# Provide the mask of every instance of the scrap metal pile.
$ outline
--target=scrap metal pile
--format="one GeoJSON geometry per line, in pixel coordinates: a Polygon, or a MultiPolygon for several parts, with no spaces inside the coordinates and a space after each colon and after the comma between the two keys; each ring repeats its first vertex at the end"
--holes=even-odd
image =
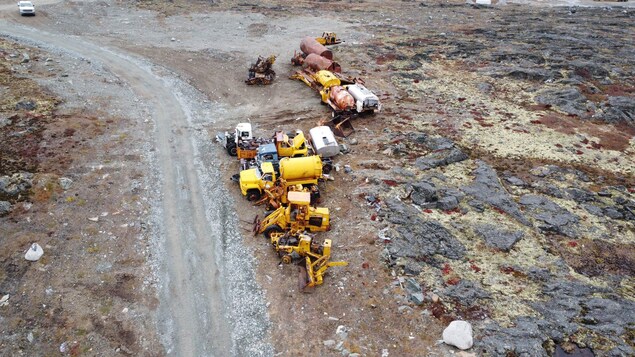
{"type": "Polygon", "coordinates": [[[301,264],[301,288],[309,288],[322,284],[324,275],[329,267],[346,265],[346,262],[330,262],[331,246],[330,239],[319,245],[312,236],[308,236],[308,232],[321,232],[330,230],[330,216],[328,208],[316,207],[320,200],[320,190],[318,184],[326,179],[332,168],[332,157],[338,154],[340,149],[331,130],[325,126],[319,126],[311,129],[307,138],[301,130],[290,132],[277,131],[270,138],[254,137],[250,123],[239,123],[233,132],[218,133],[216,138],[225,148],[229,154],[238,158],[240,163],[240,172],[231,178],[239,184],[242,195],[257,206],[263,205],[268,212],[262,219],[257,215],[253,222],[253,235],[262,234],[269,239],[277,252],[288,252],[282,256],[283,262],[288,263],[294,260],[301,264]],[[285,244],[277,244],[283,235],[285,244]],[[308,238],[310,245],[304,246],[308,238]]]}
{"type": "Polygon", "coordinates": [[[333,60],[333,52],[325,47],[324,44],[332,44],[341,42],[334,33],[324,33],[322,37],[317,38],[307,37],[303,38],[300,44],[301,53],[294,53],[291,63],[295,65],[302,65],[303,69],[297,71],[289,78],[300,80],[320,94],[321,101],[332,109],[332,120],[322,123],[332,128],[336,135],[346,137],[354,131],[351,120],[362,114],[380,112],[381,104],[378,97],[364,86],[364,82],[361,79],[343,75],[341,66],[333,60]]]}
{"type": "Polygon", "coordinates": [[[271,83],[275,78],[275,72],[272,68],[277,56],[272,55],[266,58],[259,56],[257,60],[250,68],[248,74],[248,78],[245,82],[250,85],[258,84],[261,85],[266,85],[271,83]]]}
{"type": "MultiPolygon", "coordinates": [[[[293,57],[292,64],[305,66],[290,77],[299,79],[318,92],[323,103],[327,104],[332,112],[332,120],[309,130],[308,137],[300,129],[292,132],[277,131],[270,137],[254,137],[250,123],[239,123],[233,132],[218,133],[216,137],[230,155],[239,158],[240,172],[232,176],[233,181],[238,182],[242,195],[256,206],[264,206],[267,212],[262,218],[256,216],[253,222],[253,235],[263,234],[269,240],[283,263],[299,262],[300,268],[300,286],[303,290],[323,283],[323,278],[328,268],[347,265],[347,262],[331,262],[331,239],[325,239],[321,244],[310,234],[331,230],[329,208],[317,206],[321,203],[320,186],[324,184],[333,166],[332,159],[341,152],[334,135],[349,136],[353,131],[350,119],[363,113],[373,113],[382,109],[377,96],[367,89],[360,79],[348,77],[341,74],[341,67],[333,60],[333,53],[324,46],[343,42],[334,33],[326,32],[319,38],[305,37],[300,44],[301,52],[293,57]]],[[[250,68],[247,84],[269,84],[275,76],[272,66],[275,60],[274,55],[266,59],[262,57],[250,68]]]]}

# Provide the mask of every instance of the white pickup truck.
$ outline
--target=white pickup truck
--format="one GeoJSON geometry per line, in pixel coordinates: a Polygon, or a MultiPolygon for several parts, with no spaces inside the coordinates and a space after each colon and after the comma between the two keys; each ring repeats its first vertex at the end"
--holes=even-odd
{"type": "Polygon", "coordinates": [[[19,1],[18,4],[19,12],[21,16],[30,15],[34,16],[35,14],[35,5],[30,1],[19,1]]]}

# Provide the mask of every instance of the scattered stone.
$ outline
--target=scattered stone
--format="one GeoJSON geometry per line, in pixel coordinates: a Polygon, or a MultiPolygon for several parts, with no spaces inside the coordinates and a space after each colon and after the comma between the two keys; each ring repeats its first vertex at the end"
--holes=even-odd
{"type": "Polygon", "coordinates": [[[8,303],[10,295],[8,294],[5,295],[3,295],[1,299],[0,297],[0,307],[8,306],[9,302],[8,303]]]}
{"type": "Polygon", "coordinates": [[[0,216],[2,216],[6,215],[11,212],[12,206],[10,202],[6,201],[0,201],[0,216]]]}
{"type": "Polygon", "coordinates": [[[339,325],[336,329],[336,334],[341,340],[345,340],[348,336],[348,329],[343,325],[339,325]]]}
{"type": "Polygon", "coordinates": [[[61,188],[66,191],[66,190],[70,189],[73,183],[72,179],[65,177],[61,177],[58,181],[61,188]]]}
{"type": "Polygon", "coordinates": [[[22,63],[22,64],[30,62],[30,58],[29,54],[25,52],[25,53],[22,54],[22,59],[20,63],[22,63]]]}
{"type": "Polygon", "coordinates": [[[173,37],[169,40],[173,42],[176,41],[176,38],[173,37]]]}
{"type": "Polygon", "coordinates": [[[358,140],[357,138],[353,138],[349,140],[349,144],[352,145],[356,145],[358,144],[358,140]]]}
{"type": "MultiPolygon", "coordinates": [[[[524,216],[516,203],[501,184],[495,171],[486,163],[480,160],[476,160],[478,166],[473,172],[475,178],[473,184],[461,188],[462,191],[480,201],[488,204],[508,214],[520,222],[525,225],[532,225],[524,216]]],[[[475,205],[469,204],[473,207],[475,205]]]]}
{"type": "Polygon", "coordinates": [[[344,165],[344,172],[347,173],[351,173],[352,171],[352,167],[351,169],[350,165],[344,165]]]}
{"type": "Polygon", "coordinates": [[[22,172],[20,173],[16,173],[11,176],[0,176],[0,197],[4,196],[9,197],[15,198],[21,194],[25,194],[32,186],[33,174],[26,172],[22,172]]]}
{"type": "Polygon", "coordinates": [[[44,253],[42,248],[39,244],[35,243],[33,243],[30,247],[25,253],[25,259],[29,261],[37,261],[42,257],[43,253],[44,253]]]}
{"type": "Polygon", "coordinates": [[[536,219],[544,222],[538,227],[543,231],[548,232],[552,232],[564,235],[571,238],[577,238],[578,234],[575,226],[580,218],[543,196],[528,194],[520,198],[519,203],[526,207],[526,211],[536,219]]]}
{"type": "Polygon", "coordinates": [[[575,188],[570,188],[566,190],[566,191],[569,197],[573,200],[578,203],[590,202],[595,201],[595,194],[592,192],[583,189],[575,188]]]}
{"type": "Polygon", "coordinates": [[[583,205],[583,208],[592,215],[600,217],[604,215],[602,208],[601,208],[597,206],[588,204],[589,205],[583,205]]]}
{"type": "Polygon", "coordinates": [[[443,197],[438,201],[437,206],[440,209],[445,211],[452,210],[458,208],[459,205],[459,201],[457,197],[453,196],[445,196],[447,197],[443,197]]]}
{"type": "Polygon", "coordinates": [[[447,328],[443,332],[443,343],[454,346],[462,350],[470,349],[473,345],[472,328],[470,322],[456,320],[451,322],[447,328]]]}
{"type": "Polygon", "coordinates": [[[0,128],[2,128],[4,127],[12,124],[12,119],[7,117],[1,116],[0,117],[0,128]]]}
{"type": "Polygon", "coordinates": [[[350,151],[349,146],[345,144],[341,144],[339,145],[340,151],[340,153],[344,154],[348,154],[350,151]]]}
{"type": "Polygon", "coordinates": [[[37,105],[34,101],[30,100],[26,100],[28,101],[21,101],[17,103],[16,102],[15,109],[18,110],[24,110],[31,111],[35,109],[36,109],[37,105]]]}
{"type": "Polygon", "coordinates": [[[412,190],[411,198],[414,203],[420,206],[422,206],[428,203],[437,201],[437,195],[435,185],[425,181],[422,181],[417,183],[412,184],[413,192],[412,190]]]}
{"type": "Polygon", "coordinates": [[[99,221],[99,217],[97,216],[95,217],[89,217],[88,220],[90,221],[97,222],[99,221]]]}
{"type": "Polygon", "coordinates": [[[491,84],[483,82],[477,84],[477,88],[480,92],[485,93],[489,93],[493,91],[494,89],[494,88],[491,84]]]}
{"type": "Polygon", "coordinates": [[[27,335],[27,339],[29,343],[33,343],[34,339],[34,336],[32,332],[29,332],[27,335]]]}
{"type": "Polygon", "coordinates": [[[475,233],[481,237],[485,241],[486,245],[506,252],[510,250],[515,244],[523,238],[524,234],[520,231],[511,231],[498,228],[496,226],[489,224],[486,224],[475,227],[475,233]]]}
{"type": "Polygon", "coordinates": [[[510,176],[505,178],[506,182],[507,182],[511,185],[521,187],[523,187],[527,185],[523,180],[514,176],[510,176]]]}
{"type": "Polygon", "coordinates": [[[607,207],[603,209],[603,214],[610,218],[615,219],[620,219],[624,218],[623,214],[618,210],[612,207],[607,207]]]}
{"type": "Polygon", "coordinates": [[[424,302],[424,297],[422,289],[419,283],[413,278],[405,278],[405,288],[408,293],[409,300],[417,305],[422,305],[424,302]]]}
{"type": "Polygon", "coordinates": [[[409,313],[413,312],[413,310],[410,306],[404,305],[402,305],[398,307],[398,312],[403,314],[405,312],[409,313]]]}
{"type": "Polygon", "coordinates": [[[329,347],[327,348],[332,348],[336,345],[336,341],[332,340],[326,340],[324,341],[323,342],[324,346],[329,347]]]}

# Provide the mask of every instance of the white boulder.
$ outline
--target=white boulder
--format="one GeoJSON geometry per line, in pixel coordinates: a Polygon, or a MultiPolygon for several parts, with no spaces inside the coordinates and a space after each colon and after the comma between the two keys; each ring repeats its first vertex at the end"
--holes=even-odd
{"type": "Polygon", "coordinates": [[[465,321],[460,321],[452,321],[449,325],[443,332],[442,337],[445,344],[451,345],[463,350],[469,349],[473,346],[472,327],[470,323],[465,321]]]}
{"type": "Polygon", "coordinates": [[[33,243],[30,247],[25,254],[25,259],[29,261],[35,261],[39,260],[42,256],[43,255],[43,251],[42,247],[38,244],[37,243],[33,243]]]}

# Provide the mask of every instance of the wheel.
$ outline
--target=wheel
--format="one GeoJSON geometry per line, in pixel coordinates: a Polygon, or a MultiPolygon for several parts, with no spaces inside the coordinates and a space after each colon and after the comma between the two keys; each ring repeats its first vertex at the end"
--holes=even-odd
{"type": "Polygon", "coordinates": [[[281,227],[279,225],[275,224],[266,228],[263,232],[264,236],[268,239],[270,239],[272,233],[282,233],[283,231],[281,227]]]}
{"type": "Polygon", "coordinates": [[[251,189],[247,191],[247,195],[246,196],[248,200],[248,201],[253,202],[258,201],[261,197],[261,193],[259,190],[255,189],[251,189]]]}
{"type": "Polygon", "coordinates": [[[285,264],[290,264],[292,261],[292,259],[291,255],[286,255],[282,256],[282,262],[285,264]]]}
{"type": "Polygon", "coordinates": [[[226,150],[230,156],[237,156],[237,148],[234,144],[227,146],[226,150]]]}

